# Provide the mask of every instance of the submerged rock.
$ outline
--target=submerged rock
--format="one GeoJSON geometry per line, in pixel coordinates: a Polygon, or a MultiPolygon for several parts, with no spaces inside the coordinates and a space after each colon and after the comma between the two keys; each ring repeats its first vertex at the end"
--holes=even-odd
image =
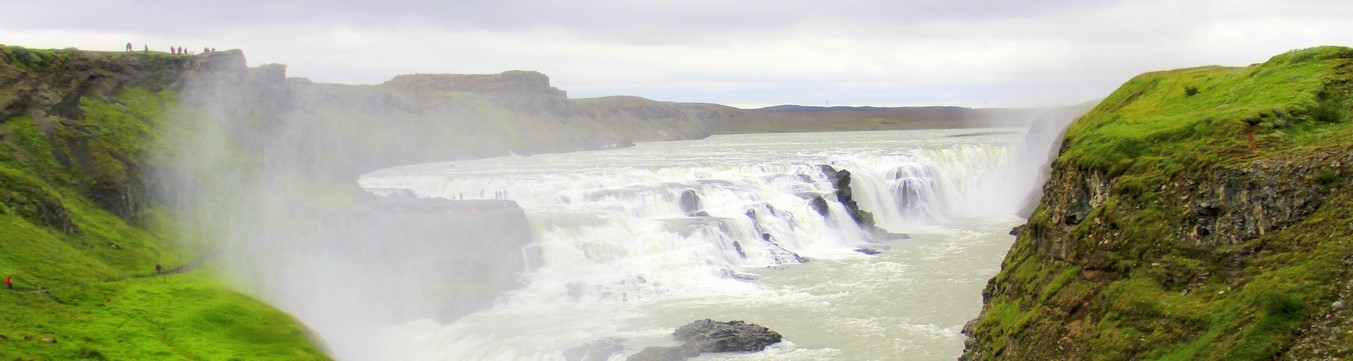
{"type": "Polygon", "coordinates": [[[779,342],[783,339],[780,334],[765,327],[740,321],[718,322],[707,318],[680,327],[673,334],[674,338],[684,344],[674,347],[649,347],[630,357],[626,361],[663,361],[684,360],[708,352],[755,352],[764,350],[768,346],[779,342]]]}
{"type": "Polygon", "coordinates": [[[861,248],[857,248],[853,251],[867,255],[876,255],[882,253],[882,251],[868,248],[860,247],[861,248]]]}

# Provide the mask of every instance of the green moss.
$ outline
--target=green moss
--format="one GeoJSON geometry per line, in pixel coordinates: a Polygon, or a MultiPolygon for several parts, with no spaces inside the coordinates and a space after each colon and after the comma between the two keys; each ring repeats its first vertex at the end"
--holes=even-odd
{"type": "Polygon", "coordinates": [[[1285,53],[1263,64],[1242,68],[1206,67],[1145,74],[1132,79],[1068,129],[1067,147],[1053,165],[1066,173],[1107,175],[1111,192],[1083,221],[1071,227],[1053,221],[1045,204],[1032,215],[989,291],[988,309],[974,330],[985,358],[1004,358],[1017,348],[1015,359],[1055,358],[1197,360],[1250,360],[1279,358],[1303,337],[1314,317],[1328,310],[1346,276],[1344,263],[1353,256],[1353,194],[1349,194],[1348,165],[1335,163],[1297,179],[1283,180],[1311,185],[1325,196],[1317,209],[1297,223],[1241,243],[1202,245],[1181,239],[1181,233],[1193,228],[1195,205],[1210,201],[1179,192],[1197,184],[1217,186],[1211,175],[1232,173],[1256,165],[1306,165],[1326,154],[1349,154],[1353,140],[1353,48],[1321,47],[1285,53]],[[1094,265],[1107,274],[1096,281],[1077,276],[1060,256],[1040,254],[1034,240],[1068,246],[1071,257],[1094,265]]]}
{"type": "MultiPolygon", "coordinates": [[[[81,98],[81,119],[14,117],[0,122],[0,271],[13,279],[16,292],[0,292],[0,359],[106,359],[299,360],[328,358],[308,341],[303,328],[293,318],[260,302],[227,289],[205,270],[166,277],[153,277],[155,264],[173,267],[189,263],[208,253],[209,245],[171,239],[178,221],[169,219],[161,207],[135,191],[145,187],[142,179],[149,167],[173,167],[171,148],[188,149],[166,126],[171,115],[188,113],[177,106],[177,92],[170,90],[154,92],[139,88],[122,88],[111,99],[81,98]],[[105,188],[138,198],[134,218],[113,212],[126,210],[99,201],[93,195],[105,188]],[[54,345],[39,341],[45,336],[59,340],[54,345]]],[[[0,47],[0,60],[13,63],[17,54],[34,54],[41,62],[28,62],[20,68],[43,72],[44,66],[70,60],[67,56],[97,56],[67,51],[31,51],[0,47]]]]}
{"type": "Polygon", "coordinates": [[[1078,277],[1080,271],[1078,268],[1068,267],[1059,274],[1052,280],[1048,286],[1044,287],[1040,295],[1039,300],[1040,302],[1044,302],[1050,299],[1078,277]]]}

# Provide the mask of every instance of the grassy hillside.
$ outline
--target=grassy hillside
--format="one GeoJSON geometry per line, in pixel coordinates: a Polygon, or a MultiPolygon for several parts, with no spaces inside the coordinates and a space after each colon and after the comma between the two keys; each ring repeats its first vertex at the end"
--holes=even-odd
{"type": "Polygon", "coordinates": [[[303,360],[328,358],[307,340],[304,327],[283,312],[220,285],[208,267],[191,267],[180,273],[155,274],[155,264],[162,264],[167,270],[189,265],[208,254],[207,250],[171,238],[173,227],[162,206],[143,193],[146,169],[157,165],[151,156],[157,127],[177,102],[177,93],[167,87],[154,91],[139,85],[162,84],[173,75],[175,58],[161,53],[97,53],[0,47],[0,73],[6,81],[0,97],[7,100],[5,117],[0,120],[0,271],[14,280],[14,290],[0,290],[0,359],[72,360],[81,359],[303,360]],[[141,64],[164,69],[164,73],[126,78],[123,86],[107,89],[109,97],[34,86],[77,76],[62,69],[108,62],[141,64]]]}
{"type": "Polygon", "coordinates": [[[1069,128],[1041,205],[1019,234],[998,275],[987,285],[983,315],[968,326],[967,359],[1184,360],[1336,359],[1353,357],[1353,336],[1347,304],[1353,291],[1353,197],[1350,193],[1353,160],[1353,48],[1321,47],[1280,54],[1264,63],[1242,68],[1205,67],[1144,74],[1132,79],[1069,128]]]}

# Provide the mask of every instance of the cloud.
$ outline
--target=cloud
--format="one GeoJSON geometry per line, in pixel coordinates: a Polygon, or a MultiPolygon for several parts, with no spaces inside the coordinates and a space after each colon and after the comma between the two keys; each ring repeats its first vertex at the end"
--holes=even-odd
{"type": "Polygon", "coordinates": [[[97,1],[50,2],[21,0],[0,5],[0,42],[39,46],[116,50],[128,40],[166,49],[170,45],[245,49],[252,63],[288,63],[290,74],[324,82],[377,83],[402,73],[494,73],[511,69],[539,70],[551,76],[554,84],[574,96],[635,95],[665,100],[761,105],[801,102],[873,105],[932,104],[1023,106],[1074,103],[1103,96],[1132,76],[1147,71],[1212,64],[1246,65],[1290,49],[1327,44],[1353,45],[1353,33],[1343,30],[1353,17],[1353,4],[1345,1],[959,1],[689,1],[669,2],[606,0],[582,2],[509,0],[501,1],[282,2],[254,0],[220,3],[97,1]]]}

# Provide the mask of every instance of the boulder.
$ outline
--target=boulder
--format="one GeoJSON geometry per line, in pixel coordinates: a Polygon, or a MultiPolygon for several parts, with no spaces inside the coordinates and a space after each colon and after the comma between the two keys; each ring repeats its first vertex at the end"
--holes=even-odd
{"type": "Polygon", "coordinates": [[[809,204],[812,209],[820,215],[825,217],[829,215],[829,207],[825,199],[820,196],[812,198],[809,204]]]}
{"type": "Polygon", "coordinates": [[[701,201],[699,195],[693,190],[688,189],[681,193],[679,201],[679,206],[682,211],[688,215],[692,215],[702,211],[701,201]]]}
{"type": "Polygon", "coordinates": [[[683,360],[708,352],[751,352],[762,351],[768,346],[781,341],[781,335],[765,327],[740,321],[720,322],[704,319],[680,327],[672,335],[677,340],[683,342],[679,347],[649,347],[636,354],[629,357],[627,361],[660,361],[683,360]]]}

